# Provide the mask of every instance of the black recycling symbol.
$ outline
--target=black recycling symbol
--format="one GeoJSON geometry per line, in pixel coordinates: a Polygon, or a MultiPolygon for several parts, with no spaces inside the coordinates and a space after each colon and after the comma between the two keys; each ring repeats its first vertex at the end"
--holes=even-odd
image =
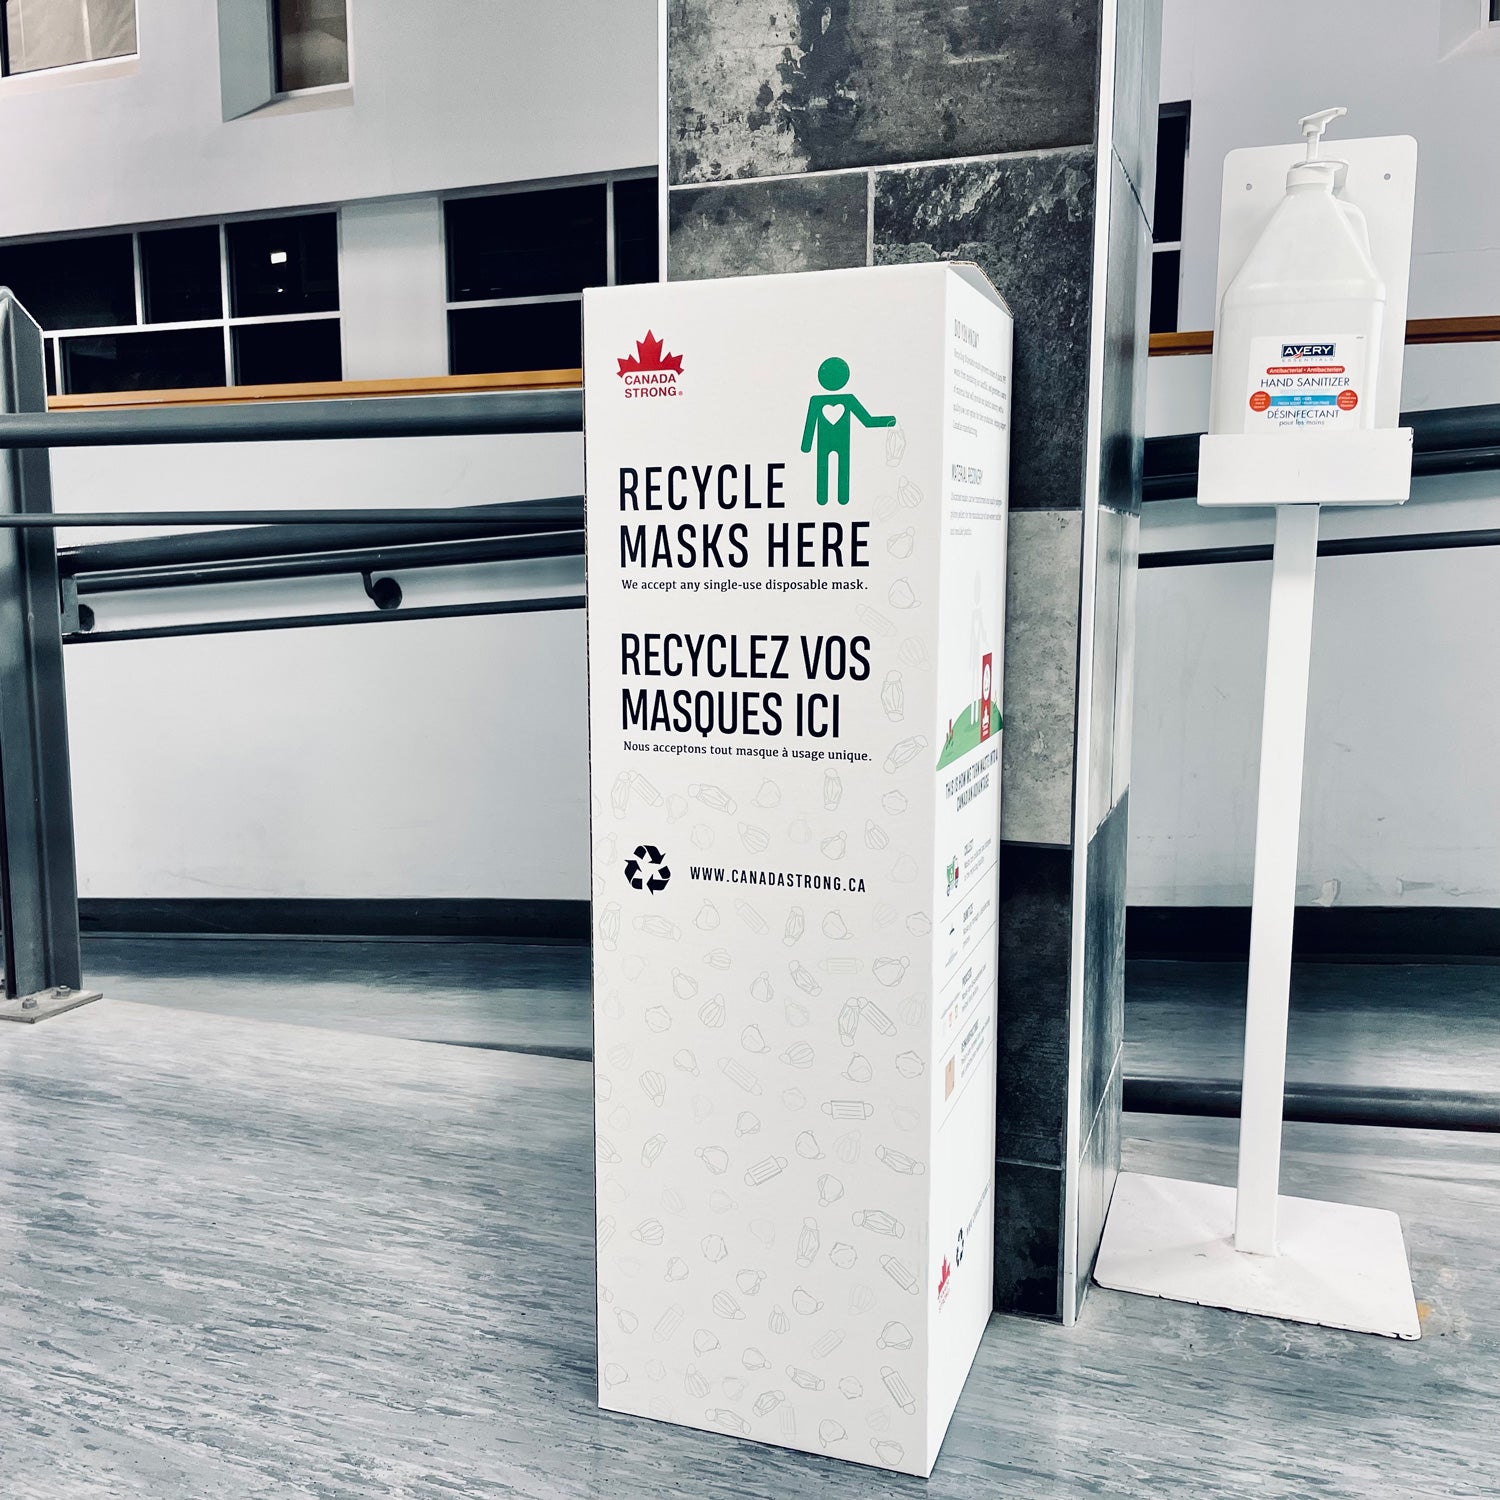
{"type": "Polygon", "coordinates": [[[960,1229],[957,1235],[957,1239],[955,1255],[955,1265],[961,1265],[964,1257],[965,1241],[964,1230],[960,1229]]]}
{"type": "Polygon", "coordinates": [[[643,889],[653,894],[665,889],[671,877],[671,873],[660,850],[655,846],[644,844],[635,849],[632,857],[626,861],[624,873],[632,888],[639,890],[643,889]]]}

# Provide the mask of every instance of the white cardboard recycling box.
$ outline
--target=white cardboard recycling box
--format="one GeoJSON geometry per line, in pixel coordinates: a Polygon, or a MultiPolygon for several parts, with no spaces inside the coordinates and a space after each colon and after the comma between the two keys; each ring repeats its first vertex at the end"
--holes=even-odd
{"type": "Polygon", "coordinates": [[[933,264],[586,292],[585,329],[590,727],[593,822],[599,1393],[603,1407],[922,1475],[930,1472],[990,1312],[992,1297],[996,943],[1004,565],[1011,315],[975,267],[933,264]]]}

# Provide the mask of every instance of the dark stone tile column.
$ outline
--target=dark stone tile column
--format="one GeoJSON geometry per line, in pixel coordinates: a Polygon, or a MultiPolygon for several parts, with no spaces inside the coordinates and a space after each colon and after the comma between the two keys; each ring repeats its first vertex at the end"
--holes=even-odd
{"type": "Polygon", "coordinates": [[[750,0],[670,0],[668,8],[668,275],[682,279],[946,259],[975,260],[1016,312],[1003,760],[996,1307],[1073,1320],[1082,1301],[1118,1164],[1129,713],[1149,234],[1145,226],[1154,151],[1160,0],[803,0],[778,7],[750,0]]]}

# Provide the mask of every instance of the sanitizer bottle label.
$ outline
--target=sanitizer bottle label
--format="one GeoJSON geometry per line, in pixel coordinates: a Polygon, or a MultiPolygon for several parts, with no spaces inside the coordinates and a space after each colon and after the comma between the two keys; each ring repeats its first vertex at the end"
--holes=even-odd
{"type": "Polygon", "coordinates": [[[1311,429],[1361,425],[1360,403],[1367,399],[1367,340],[1365,335],[1343,333],[1306,340],[1295,340],[1263,335],[1250,340],[1249,394],[1244,413],[1244,432],[1256,434],[1279,429],[1311,429]]]}

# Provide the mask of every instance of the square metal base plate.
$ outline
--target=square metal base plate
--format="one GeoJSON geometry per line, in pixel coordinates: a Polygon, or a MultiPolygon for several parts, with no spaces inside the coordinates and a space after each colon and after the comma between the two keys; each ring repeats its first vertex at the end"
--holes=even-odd
{"type": "Polygon", "coordinates": [[[63,987],[41,991],[33,995],[11,999],[0,999],[0,1021],[32,1023],[49,1018],[102,998],[102,992],[70,989],[63,987]]]}
{"type": "Polygon", "coordinates": [[[1233,1243],[1236,1192],[1227,1187],[1127,1173],[1118,1177],[1094,1274],[1103,1287],[1253,1314],[1403,1339],[1419,1339],[1420,1327],[1399,1218],[1394,1212],[1282,1196],[1278,1201],[1278,1256],[1239,1253],[1233,1243]]]}

